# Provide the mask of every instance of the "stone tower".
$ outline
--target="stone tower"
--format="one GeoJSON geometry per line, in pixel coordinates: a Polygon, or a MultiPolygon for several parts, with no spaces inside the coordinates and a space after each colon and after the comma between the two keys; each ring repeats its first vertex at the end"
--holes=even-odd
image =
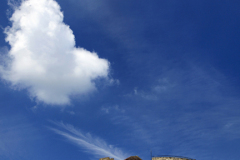
{"type": "Polygon", "coordinates": [[[104,157],[106,158],[101,158],[98,160],[114,160],[114,158],[104,157]]]}
{"type": "Polygon", "coordinates": [[[126,160],[143,160],[137,156],[132,156],[125,159],[126,160]]]}

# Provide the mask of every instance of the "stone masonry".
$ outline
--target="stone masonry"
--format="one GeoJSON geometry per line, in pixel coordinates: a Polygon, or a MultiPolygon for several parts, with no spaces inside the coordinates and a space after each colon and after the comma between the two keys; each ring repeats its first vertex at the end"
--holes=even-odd
{"type": "MultiPolygon", "coordinates": [[[[152,157],[152,160],[194,160],[196,159],[192,159],[177,157],[152,157]]],[[[124,160],[136,160],[134,159],[138,160],[142,160],[137,156],[130,156],[132,157],[128,157],[128,158],[124,160]]],[[[98,160],[114,160],[114,158],[104,157],[106,158],[101,158],[98,160]]]]}
{"type": "Polygon", "coordinates": [[[152,157],[152,160],[190,160],[188,158],[184,158],[174,157],[152,157]]]}
{"type": "Polygon", "coordinates": [[[114,160],[114,158],[104,157],[106,158],[101,158],[98,160],[114,160]]]}

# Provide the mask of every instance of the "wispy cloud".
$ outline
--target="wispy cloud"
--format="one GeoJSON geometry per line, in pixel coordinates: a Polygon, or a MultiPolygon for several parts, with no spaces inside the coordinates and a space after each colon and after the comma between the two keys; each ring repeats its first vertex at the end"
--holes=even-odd
{"type": "Polygon", "coordinates": [[[38,130],[34,127],[32,123],[27,120],[26,118],[21,115],[9,115],[7,116],[0,114],[0,159],[27,159],[37,152],[34,150],[39,147],[38,146],[37,140],[42,140],[42,138],[40,134],[39,136],[38,130]],[[36,146],[34,147],[35,149],[33,149],[32,145],[36,146]]]}
{"type": "Polygon", "coordinates": [[[120,107],[118,106],[120,105],[114,105],[112,106],[102,106],[101,109],[104,113],[108,114],[111,113],[115,113],[113,112],[118,113],[123,113],[126,111],[120,107]]]}
{"type": "MultiPolygon", "coordinates": [[[[140,141],[145,144],[140,147],[144,148],[146,146],[151,146],[153,150],[159,151],[160,150],[168,154],[181,155],[192,157],[196,157],[197,154],[200,157],[211,155],[209,149],[216,146],[216,143],[220,140],[234,140],[239,139],[240,128],[239,107],[240,104],[239,97],[232,95],[225,91],[231,90],[225,77],[219,72],[213,68],[209,68],[206,70],[202,67],[194,65],[185,70],[177,69],[169,70],[163,73],[161,77],[147,89],[141,89],[135,88],[131,93],[123,96],[131,102],[126,105],[128,109],[124,115],[117,117],[114,115],[110,117],[113,123],[117,125],[121,125],[127,128],[128,132],[129,141],[140,141]]],[[[139,147],[141,145],[134,143],[135,147],[139,147]]]]}
{"type": "Polygon", "coordinates": [[[22,89],[28,89],[31,96],[44,103],[57,105],[70,104],[70,95],[81,95],[86,94],[96,89],[94,80],[100,77],[108,79],[109,69],[110,64],[106,59],[99,58],[97,54],[75,46],[75,37],[70,27],[63,22],[63,14],[59,5],[55,0],[29,0],[27,1],[21,1],[20,5],[9,2],[14,9],[14,12],[10,20],[13,26],[5,28],[6,40],[11,47],[7,55],[12,60],[0,65],[0,71],[1,77],[12,84],[15,88],[22,89]]]}
{"type": "Polygon", "coordinates": [[[97,137],[93,137],[90,133],[84,133],[78,129],[71,125],[62,123],[52,122],[57,126],[59,126],[57,128],[51,127],[49,128],[52,130],[56,133],[63,136],[71,142],[80,147],[86,150],[87,152],[92,154],[99,158],[105,157],[109,157],[113,158],[117,160],[121,160],[125,159],[128,155],[124,153],[123,152],[122,150],[112,145],[108,145],[105,141],[97,137]]]}

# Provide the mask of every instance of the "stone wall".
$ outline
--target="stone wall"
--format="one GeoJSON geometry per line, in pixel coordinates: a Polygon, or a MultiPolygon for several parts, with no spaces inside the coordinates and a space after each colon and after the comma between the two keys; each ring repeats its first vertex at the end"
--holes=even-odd
{"type": "Polygon", "coordinates": [[[186,158],[172,157],[152,157],[152,160],[190,160],[186,158]]]}

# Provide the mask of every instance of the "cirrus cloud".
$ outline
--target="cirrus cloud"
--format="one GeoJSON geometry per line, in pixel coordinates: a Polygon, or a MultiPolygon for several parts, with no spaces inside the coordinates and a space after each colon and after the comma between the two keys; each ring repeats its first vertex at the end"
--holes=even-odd
{"type": "Polygon", "coordinates": [[[61,105],[70,103],[70,96],[77,94],[86,94],[96,89],[94,82],[95,79],[100,77],[108,79],[110,63],[106,59],[102,59],[94,52],[90,52],[83,48],[76,47],[75,42],[75,37],[70,27],[63,22],[63,15],[58,4],[55,0],[23,0],[19,7],[15,7],[15,11],[10,19],[12,26],[5,29],[6,38],[5,40],[9,43],[11,47],[7,55],[10,60],[0,66],[1,77],[5,80],[11,83],[12,86],[22,89],[27,89],[32,97],[36,98],[36,100],[48,104],[61,105]]]}
{"type": "Polygon", "coordinates": [[[79,147],[83,148],[85,151],[90,153],[94,155],[98,158],[105,157],[109,157],[113,158],[117,160],[122,160],[129,156],[129,154],[127,153],[125,153],[120,149],[112,145],[107,144],[103,139],[97,137],[93,137],[90,133],[84,133],[78,129],[73,126],[69,124],[65,124],[62,122],[57,122],[49,121],[51,122],[57,126],[59,128],[53,127],[47,127],[51,130],[60,135],[61,135],[71,142],[79,147]]]}

